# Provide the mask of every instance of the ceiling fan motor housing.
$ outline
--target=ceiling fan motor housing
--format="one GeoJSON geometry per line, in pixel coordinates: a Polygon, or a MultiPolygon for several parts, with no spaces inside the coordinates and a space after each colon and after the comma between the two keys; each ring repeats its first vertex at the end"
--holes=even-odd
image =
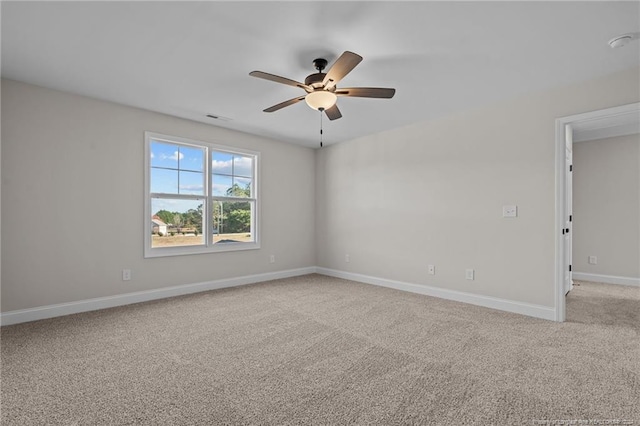
{"type": "Polygon", "coordinates": [[[313,87],[315,89],[323,88],[324,84],[323,83],[326,73],[321,72],[326,68],[328,62],[325,58],[317,58],[313,60],[314,67],[319,71],[306,77],[305,81],[305,85],[313,87]]]}
{"type": "Polygon", "coordinates": [[[317,73],[311,74],[305,78],[305,85],[313,87],[314,89],[323,87],[323,82],[326,75],[326,73],[319,72],[317,73]]]}

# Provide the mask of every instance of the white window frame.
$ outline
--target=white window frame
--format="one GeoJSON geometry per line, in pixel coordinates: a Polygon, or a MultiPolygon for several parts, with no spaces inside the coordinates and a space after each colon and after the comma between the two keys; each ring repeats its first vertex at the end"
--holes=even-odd
{"type": "Polygon", "coordinates": [[[174,136],[145,131],[144,137],[145,143],[144,178],[144,258],[236,251],[260,249],[259,229],[259,175],[260,153],[253,151],[174,136]],[[252,197],[248,198],[232,197],[224,197],[225,201],[251,202],[253,207],[251,214],[251,233],[253,237],[253,242],[237,242],[213,243],[213,231],[210,215],[212,214],[213,202],[222,198],[213,194],[212,186],[211,155],[212,151],[253,157],[253,172],[251,192],[252,197]],[[205,148],[205,195],[161,194],[151,193],[151,157],[151,141],[155,141],[201,148],[205,148]],[[152,247],[152,213],[151,203],[154,198],[183,199],[204,199],[203,208],[203,221],[202,230],[205,240],[203,245],[191,246],[152,247]]]}

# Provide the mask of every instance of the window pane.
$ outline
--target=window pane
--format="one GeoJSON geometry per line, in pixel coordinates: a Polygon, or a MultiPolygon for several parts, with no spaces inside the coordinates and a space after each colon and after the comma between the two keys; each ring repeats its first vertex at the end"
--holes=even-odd
{"type": "Polygon", "coordinates": [[[214,196],[229,196],[232,192],[233,180],[231,176],[220,175],[214,174],[212,180],[213,192],[212,190],[214,196]]]}
{"type": "Polygon", "coordinates": [[[204,195],[204,163],[205,149],[195,147],[151,141],[151,193],[179,194],[204,195]]]}
{"type": "Polygon", "coordinates": [[[232,190],[233,196],[238,197],[251,197],[251,178],[234,177],[234,184],[232,190]]]}
{"type": "Polygon", "coordinates": [[[183,171],[179,172],[180,183],[179,188],[180,194],[204,195],[204,181],[203,183],[204,174],[199,172],[183,171]]]}
{"type": "Polygon", "coordinates": [[[171,168],[178,169],[178,159],[179,155],[178,150],[178,146],[176,145],[152,141],[150,145],[151,167],[156,167],[171,168]]]}
{"type": "Polygon", "coordinates": [[[176,170],[172,170],[152,168],[151,173],[150,191],[153,193],[157,193],[178,194],[178,173],[176,170]]]}
{"type": "Polygon", "coordinates": [[[212,220],[213,238],[214,244],[222,243],[241,242],[254,242],[254,237],[252,226],[253,202],[238,202],[214,201],[212,211],[212,220]]]}
{"type": "Polygon", "coordinates": [[[187,147],[183,146],[179,146],[178,153],[179,151],[179,166],[180,170],[187,170],[201,172],[203,171],[204,154],[205,150],[202,148],[187,147]]]}
{"type": "Polygon", "coordinates": [[[231,154],[214,151],[212,153],[213,160],[212,161],[212,173],[219,174],[232,175],[233,155],[231,154]]]}
{"type": "Polygon", "coordinates": [[[235,155],[233,160],[234,162],[233,175],[236,176],[248,177],[251,178],[253,174],[252,172],[253,170],[252,157],[239,156],[235,155]]]}
{"type": "Polygon", "coordinates": [[[151,200],[152,224],[151,247],[170,247],[196,245],[204,245],[202,208],[205,202],[205,199],[193,200],[165,199],[155,198],[151,200]]]}

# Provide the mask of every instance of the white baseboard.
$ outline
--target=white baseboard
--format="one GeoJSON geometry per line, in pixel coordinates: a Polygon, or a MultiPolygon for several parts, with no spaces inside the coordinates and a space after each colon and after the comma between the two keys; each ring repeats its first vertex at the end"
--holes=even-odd
{"type": "MultiPolygon", "coordinates": [[[[4,312],[0,314],[0,325],[9,325],[114,307],[217,289],[239,286],[261,282],[315,273],[421,294],[490,308],[555,321],[555,312],[554,308],[446,289],[424,285],[415,284],[380,278],[319,267],[303,268],[245,276],[183,285],[84,300],[13,311],[4,312]]],[[[588,279],[578,277],[574,274],[575,279],[588,279]]]]}
{"type": "Polygon", "coordinates": [[[555,309],[551,307],[544,306],[486,296],[429,286],[409,283],[341,271],[319,267],[315,271],[320,274],[386,287],[446,299],[524,315],[548,320],[555,321],[556,316],[555,309]]]}
{"type": "Polygon", "coordinates": [[[103,297],[26,309],[4,312],[0,316],[0,324],[4,326],[72,314],[120,306],[136,303],[218,289],[239,286],[261,282],[315,273],[316,267],[301,268],[253,275],[168,287],[157,289],[103,297]]]}
{"type": "Polygon", "coordinates": [[[573,272],[572,275],[574,280],[579,280],[612,284],[624,285],[629,286],[636,286],[640,287],[640,278],[626,277],[615,276],[596,274],[577,272],[573,272]]]}

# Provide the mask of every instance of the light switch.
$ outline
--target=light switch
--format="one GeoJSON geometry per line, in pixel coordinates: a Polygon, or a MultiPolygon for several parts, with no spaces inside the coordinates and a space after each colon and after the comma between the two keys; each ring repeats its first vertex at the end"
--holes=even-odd
{"type": "Polygon", "coordinates": [[[474,280],[475,277],[475,273],[474,269],[466,269],[465,274],[465,278],[468,280],[474,280]]]}
{"type": "Polygon", "coordinates": [[[503,217],[517,217],[517,206],[513,205],[507,205],[503,206],[503,217]]]}

